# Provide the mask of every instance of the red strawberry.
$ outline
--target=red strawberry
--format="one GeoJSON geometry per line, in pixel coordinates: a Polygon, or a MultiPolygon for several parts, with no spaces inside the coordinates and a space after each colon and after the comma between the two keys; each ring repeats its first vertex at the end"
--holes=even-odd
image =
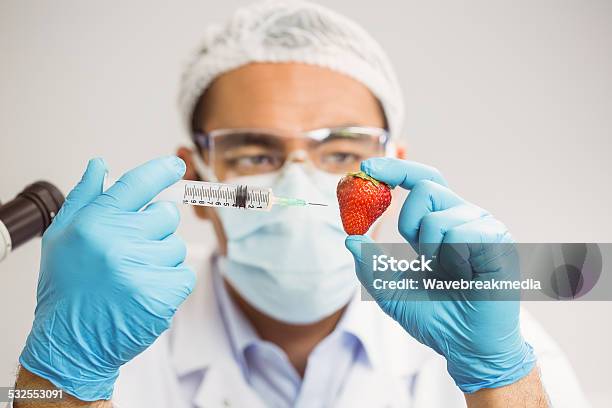
{"type": "Polygon", "coordinates": [[[391,194],[389,186],[360,171],[360,172],[349,173],[342,178],[338,184],[337,189],[337,194],[342,222],[345,230],[349,235],[361,235],[365,234],[376,219],[380,217],[390,204],[391,200],[391,194]]]}

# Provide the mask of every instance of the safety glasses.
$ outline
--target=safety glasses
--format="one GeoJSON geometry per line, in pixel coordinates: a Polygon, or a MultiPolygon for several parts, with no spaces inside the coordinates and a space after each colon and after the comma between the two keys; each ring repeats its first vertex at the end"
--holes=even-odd
{"type": "Polygon", "coordinates": [[[341,174],[359,169],[360,162],[368,158],[384,155],[389,139],[389,134],[384,128],[351,126],[349,127],[324,128],[298,133],[269,129],[251,128],[219,129],[204,133],[195,133],[194,140],[209,167],[219,177],[224,178],[267,173],[279,170],[290,157],[296,157],[295,151],[303,151],[312,164],[321,170],[331,173],[341,174]]]}

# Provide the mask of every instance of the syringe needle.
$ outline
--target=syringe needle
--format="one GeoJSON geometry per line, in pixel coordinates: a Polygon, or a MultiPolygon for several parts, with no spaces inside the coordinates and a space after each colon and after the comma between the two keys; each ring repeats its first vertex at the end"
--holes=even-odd
{"type": "Polygon", "coordinates": [[[302,199],[285,197],[279,197],[277,196],[272,198],[273,204],[284,206],[291,206],[300,207],[313,205],[316,206],[329,206],[326,204],[320,203],[316,203],[308,202],[302,199]]]}

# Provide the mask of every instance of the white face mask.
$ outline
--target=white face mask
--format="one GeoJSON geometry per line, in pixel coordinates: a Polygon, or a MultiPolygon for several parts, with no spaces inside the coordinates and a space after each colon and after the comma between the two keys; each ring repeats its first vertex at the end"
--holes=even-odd
{"type": "Polygon", "coordinates": [[[355,275],[353,258],[345,248],[344,242],[346,235],[342,227],[335,192],[340,176],[326,173],[306,164],[288,162],[280,172],[234,178],[226,182],[262,187],[271,187],[276,196],[300,198],[313,202],[327,203],[329,207],[274,207],[268,212],[238,210],[229,208],[219,208],[218,212],[228,239],[228,256],[220,260],[221,272],[243,298],[260,311],[280,321],[296,324],[306,324],[318,321],[334,313],[348,303],[358,287],[358,281],[355,275]]]}

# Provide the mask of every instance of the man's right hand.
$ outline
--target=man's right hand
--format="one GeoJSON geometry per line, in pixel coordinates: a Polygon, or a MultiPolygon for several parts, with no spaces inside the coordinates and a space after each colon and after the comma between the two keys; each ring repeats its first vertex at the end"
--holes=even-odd
{"type": "Polygon", "coordinates": [[[130,171],[104,193],[103,184],[106,168],[102,159],[91,160],[82,179],[68,196],[62,208],[44,235],[34,323],[20,358],[23,367],[83,401],[110,399],[121,366],[146,349],[169,325],[176,310],[191,292],[195,281],[194,273],[183,265],[186,250],[183,241],[174,234],[179,222],[179,214],[173,203],[156,202],[139,211],[162,190],[179,180],[185,172],[185,164],[177,157],[165,157],[148,162],[130,171]]]}

